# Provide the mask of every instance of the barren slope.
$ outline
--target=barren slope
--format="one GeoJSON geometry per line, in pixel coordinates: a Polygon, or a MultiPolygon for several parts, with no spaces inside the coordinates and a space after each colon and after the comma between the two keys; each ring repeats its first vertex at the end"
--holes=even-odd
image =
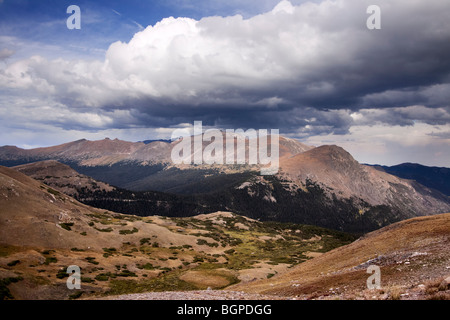
{"type": "Polygon", "coordinates": [[[248,292],[292,296],[305,299],[337,298],[346,299],[403,299],[450,298],[449,284],[442,281],[450,276],[450,213],[431,216],[415,218],[399,222],[368,234],[362,238],[348,245],[333,250],[306,262],[279,276],[245,285],[238,285],[228,288],[232,290],[242,290],[248,292]],[[366,281],[369,276],[366,272],[369,265],[378,265],[381,270],[381,290],[367,290],[366,281]]]}
{"type": "Polygon", "coordinates": [[[47,185],[57,189],[62,192],[73,197],[78,195],[81,189],[87,190],[92,192],[96,190],[113,191],[114,187],[106,183],[98,181],[88,176],[79,173],[67,165],[66,165],[54,160],[47,160],[21,165],[12,168],[23,173],[32,178],[43,182],[47,185]]]}

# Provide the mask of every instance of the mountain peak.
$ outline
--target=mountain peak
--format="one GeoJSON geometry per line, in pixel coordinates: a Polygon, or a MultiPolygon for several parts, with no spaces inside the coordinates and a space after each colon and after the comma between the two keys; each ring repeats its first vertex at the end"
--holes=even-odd
{"type": "Polygon", "coordinates": [[[360,164],[354,159],[352,155],[341,147],[334,145],[323,145],[298,154],[281,162],[281,166],[285,169],[286,172],[295,172],[299,170],[305,172],[325,172],[337,170],[343,173],[359,170],[360,164]]]}
{"type": "Polygon", "coordinates": [[[351,154],[341,147],[336,145],[323,145],[316,148],[310,150],[310,153],[315,155],[333,159],[335,160],[341,158],[347,160],[356,161],[351,154]]]}

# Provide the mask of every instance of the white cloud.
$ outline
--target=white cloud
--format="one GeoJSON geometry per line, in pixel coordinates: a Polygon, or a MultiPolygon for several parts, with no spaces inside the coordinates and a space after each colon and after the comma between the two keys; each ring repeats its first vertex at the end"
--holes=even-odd
{"type": "MultiPolygon", "coordinates": [[[[382,13],[382,30],[371,31],[366,28],[367,6],[373,4],[373,0],[336,0],[317,3],[307,2],[297,6],[283,0],[272,11],[247,18],[240,15],[223,17],[213,16],[197,20],[189,18],[167,18],[136,33],[129,42],[114,42],[108,47],[103,59],[71,58],[64,56],[58,59],[44,54],[24,57],[24,51],[13,61],[0,63],[1,124],[13,123],[17,126],[39,124],[72,130],[106,130],[141,127],[145,125],[167,127],[207,117],[210,124],[231,119],[250,127],[261,127],[257,121],[302,137],[312,136],[311,141],[329,138],[335,141],[367,141],[367,151],[385,153],[395,144],[403,147],[430,142],[435,147],[448,130],[450,120],[448,107],[450,70],[448,63],[450,32],[448,17],[450,6],[444,1],[378,0],[382,13]],[[412,127],[420,129],[405,140],[395,141],[395,135],[406,135],[412,127]],[[439,128],[432,136],[431,125],[439,128]],[[386,135],[379,134],[385,129],[386,135]]],[[[8,49],[16,51],[12,45],[16,39],[3,37],[8,49]]],[[[0,60],[12,52],[0,51],[0,60]]],[[[28,48],[35,48],[37,44],[29,44],[28,48]]]]}
{"type": "Polygon", "coordinates": [[[423,123],[417,123],[412,126],[390,126],[382,124],[370,125],[356,125],[351,127],[348,134],[342,135],[335,135],[331,134],[316,136],[310,136],[302,142],[313,145],[335,144],[342,147],[352,154],[355,159],[362,163],[388,165],[394,165],[407,162],[415,162],[430,166],[437,166],[450,167],[450,146],[449,125],[430,125],[423,123]],[[440,137],[441,133],[444,137],[440,137]]]}
{"type": "MultiPolygon", "coordinates": [[[[228,17],[209,17],[198,20],[187,18],[167,18],[137,33],[128,43],[116,42],[109,47],[104,61],[71,61],[63,59],[48,61],[44,58],[32,58],[21,61],[21,71],[17,73],[17,65],[8,66],[0,76],[1,85],[14,88],[22,84],[26,88],[35,87],[39,92],[47,85],[48,93],[55,95],[55,99],[65,99],[67,94],[72,93],[80,103],[91,106],[115,103],[119,104],[130,98],[153,98],[187,102],[209,103],[218,97],[224,101],[234,93],[240,96],[243,101],[255,94],[258,100],[269,98],[284,89],[275,87],[277,83],[292,91],[297,87],[301,95],[293,93],[286,94],[285,100],[313,97],[327,93],[331,94],[337,91],[335,80],[345,79],[345,75],[335,73],[346,69],[350,70],[348,77],[356,76],[350,72],[355,65],[355,59],[364,59],[365,52],[378,45],[374,42],[380,39],[365,28],[365,9],[371,1],[338,0],[319,3],[308,3],[294,7],[289,1],[282,1],[270,12],[246,19],[239,15],[228,17]],[[264,91],[271,89],[272,96],[265,96],[264,91]]],[[[423,4],[397,0],[386,9],[384,22],[390,23],[389,15],[397,16],[403,11],[416,13],[419,8],[427,8],[426,12],[436,14],[438,22],[447,6],[438,0],[423,4]]],[[[363,75],[370,79],[370,75],[363,75]]]]}

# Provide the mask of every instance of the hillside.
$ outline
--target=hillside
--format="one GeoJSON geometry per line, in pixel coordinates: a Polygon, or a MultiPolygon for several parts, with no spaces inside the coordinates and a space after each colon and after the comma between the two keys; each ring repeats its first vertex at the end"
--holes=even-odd
{"type": "Polygon", "coordinates": [[[399,165],[391,166],[386,166],[374,165],[373,167],[377,169],[402,178],[407,179],[414,180],[423,185],[437,190],[450,197],[450,168],[440,167],[431,167],[413,163],[404,163],[399,165]]]}
{"type": "Polygon", "coordinates": [[[84,192],[96,192],[94,191],[111,192],[117,189],[110,185],[79,173],[70,167],[55,160],[46,160],[44,161],[36,162],[28,164],[12,167],[16,170],[36,180],[43,182],[47,185],[56,188],[64,193],[73,197],[77,197],[84,192]]]}
{"type": "Polygon", "coordinates": [[[355,237],[347,234],[311,226],[275,223],[264,223],[227,212],[219,212],[187,218],[168,218],[159,216],[139,217],[96,209],[82,204],[61,192],[12,169],[0,167],[0,278],[1,299],[68,299],[82,296],[86,298],[137,292],[177,290],[220,289],[236,283],[271,277],[307,260],[316,255],[353,241],[355,237]],[[81,269],[82,289],[77,291],[66,289],[67,272],[68,265],[78,265],[81,269]]]}
{"type": "Polygon", "coordinates": [[[448,249],[450,245],[450,213],[431,216],[415,218],[396,223],[368,234],[354,242],[348,245],[340,247],[304,263],[283,274],[267,280],[257,281],[250,284],[232,286],[229,290],[241,290],[253,293],[260,293],[294,297],[301,299],[450,299],[450,253],[448,249]],[[380,267],[381,275],[381,290],[367,290],[366,282],[370,274],[366,273],[368,265],[375,265],[380,267]]]}
{"type": "Polygon", "coordinates": [[[328,189],[309,180],[295,184],[289,181],[283,180],[273,176],[259,176],[253,173],[218,175],[214,176],[220,186],[216,189],[214,183],[209,183],[203,194],[181,195],[150,191],[140,192],[112,187],[88,177],[77,173],[66,165],[53,161],[45,161],[18,166],[13,168],[31,176],[51,187],[75,197],[79,201],[87,205],[112,211],[141,216],[159,215],[173,217],[188,217],[216,211],[230,211],[258,220],[302,223],[358,233],[371,231],[385,225],[412,216],[382,205],[371,205],[361,200],[347,200],[330,196],[328,189]],[[241,180],[233,180],[239,176],[241,180]]]}
{"type": "Polygon", "coordinates": [[[339,146],[321,146],[311,150],[301,153],[287,159],[281,159],[281,166],[285,179],[305,183],[306,180],[314,181],[329,193],[344,199],[362,200],[373,206],[387,206],[407,217],[411,217],[434,213],[442,213],[450,211],[450,198],[436,190],[425,187],[414,181],[403,179],[371,167],[359,164],[349,153],[339,146]]]}

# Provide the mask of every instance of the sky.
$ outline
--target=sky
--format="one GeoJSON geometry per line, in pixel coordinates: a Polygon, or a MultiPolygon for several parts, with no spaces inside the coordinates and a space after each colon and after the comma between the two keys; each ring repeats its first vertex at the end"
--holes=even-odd
{"type": "Polygon", "coordinates": [[[335,144],[343,147],[362,163],[390,165],[411,162],[432,166],[450,166],[450,2],[441,0],[291,0],[158,0],[152,1],[0,0],[0,145],[14,145],[24,148],[50,146],[84,138],[94,140],[107,137],[133,141],[169,138],[176,128],[191,128],[195,121],[202,121],[204,128],[233,129],[279,129],[280,134],[312,145],[335,144]],[[80,29],[68,29],[66,22],[71,15],[65,11],[71,4],[80,7],[80,29]],[[373,13],[366,10],[371,4],[380,7],[380,29],[368,29],[367,22],[373,13]]]}

